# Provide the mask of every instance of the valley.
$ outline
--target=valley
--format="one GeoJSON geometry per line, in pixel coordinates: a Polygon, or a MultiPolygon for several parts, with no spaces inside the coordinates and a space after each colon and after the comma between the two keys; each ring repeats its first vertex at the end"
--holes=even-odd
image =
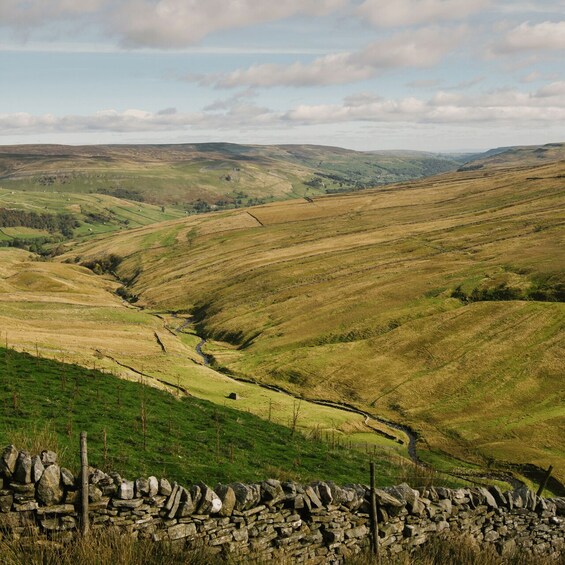
{"type": "Polygon", "coordinates": [[[46,357],[103,369],[124,378],[141,379],[223,405],[231,392],[238,395],[233,407],[290,427],[300,398],[325,401],[324,405],[301,401],[297,427],[304,433],[339,437],[358,446],[374,445],[384,455],[408,459],[408,437],[386,422],[395,422],[415,431],[417,456],[436,470],[478,476],[511,474],[528,481],[527,464],[542,469],[554,464],[554,477],[564,482],[565,389],[562,376],[564,310],[563,305],[563,150],[552,146],[551,156],[538,164],[535,149],[521,149],[521,165],[496,155],[481,168],[448,173],[414,182],[388,185],[358,192],[303,198],[239,209],[174,218],[62,243],[62,254],[49,262],[35,261],[26,250],[2,249],[1,318],[10,346],[46,357]],[[359,413],[337,410],[339,402],[355,408],[359,413]],[[523,159],[532,153],[535,166],[523,159]]]}

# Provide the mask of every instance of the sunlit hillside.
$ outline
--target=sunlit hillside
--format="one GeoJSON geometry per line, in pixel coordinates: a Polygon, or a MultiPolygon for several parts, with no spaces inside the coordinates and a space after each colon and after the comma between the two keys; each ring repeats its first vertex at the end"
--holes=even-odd
{"type": "Polygon", "coordinates": [[[61,146],[55,145],[0,146],[0,187],[10,191],[27,191],[57,194],[104,194],[150,204],[173,206],[200,212],[216,208],[226,208],[292,198],[366,188],[376,185],[418,178],[456,169],[461,163],[452,157],[422,152],[359,152],[333,147],[302,145],[263,146],[211,143],[207,144],[164,145],[61,146]]]}
{"type": "Polygon", "coordinates": [[[213,347],[218,362],[233,373],[280,385],[311,397],[344,400],[413,426],[421,433],[421,447],[430,449],[425,458],[441,466],[444,453],[489,465],[494,461],[555,466],[558,477],[565,480],[565,384],[563,380],[563,348],[565,309],[563,302],[564,161],[559,161],[535,167],[453,173],[432,179],[357,193],[274,204],[241,211],[212,214],[133,230],[82,248],[63,259],[84,262],[116,253],[122,260],[116,272],[144,307],[188,311],[195,315],[199,333],[229,345],[213,347]]]}

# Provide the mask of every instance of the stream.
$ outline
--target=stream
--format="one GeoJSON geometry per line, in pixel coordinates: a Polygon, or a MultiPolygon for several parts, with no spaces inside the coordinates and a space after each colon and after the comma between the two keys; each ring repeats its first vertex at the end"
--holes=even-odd
{"type": "MultiPolygon", "coordinates": [[[[366,426],[372,420],[405,434],[408,439],[407,451],[410,459],[414,464],[424,468],[433,469],[431,465],[425,462],[418,456],[417,449],[418,434],[408,426],[394,422],[360,409],[347,403],[321,399],[310,399],[294,393],[279,386],[264,383],[251,379],[229,375],[229,377],[235,381],[253,385],[289,396],[295,399],[360,415],[364,417],[366,426]]],[[[517,479],[512,475],[501,471],[481,474],[457,474],[444,471],[445,474],[472,482],[480,481],[481,479],[498,480],[508,483],[513,488],[524,486],[523,482],[517,479]]],[[[198,336],[200,340],[195,349],[202,360],[203,365],[210,366],[213,361],[213,357],[205,353],[202,349],[207,342],[205,338],[198,336]]],[[[175,329],[180,333],[193,323],[193,317],[188,317],[175,329]]],[[[392,435],[373,429],[373,432],[384,436],[390,439],[396,439],[392,435]]],[[[173,317],[178,318],[174,312],[173,317]]]]}

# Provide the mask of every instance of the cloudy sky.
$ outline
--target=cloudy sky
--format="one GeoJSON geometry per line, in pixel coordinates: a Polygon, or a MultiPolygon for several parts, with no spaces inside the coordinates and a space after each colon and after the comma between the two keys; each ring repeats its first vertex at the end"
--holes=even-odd
{"type": "Polygon", "coordinates": [[[43,143],[176,143],[206,141],[227,141],[245,143],[316,143],[360,149],[413,149],[439,151],[482,149],[498,146],[565,141],[565,0],[0,0],[0,144],[43,143]]]}

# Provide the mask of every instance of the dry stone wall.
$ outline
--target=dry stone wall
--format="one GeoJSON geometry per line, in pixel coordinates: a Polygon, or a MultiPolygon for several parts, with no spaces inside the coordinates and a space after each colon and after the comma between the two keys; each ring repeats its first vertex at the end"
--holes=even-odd
{"type": "MultiPolygon", "coordinates": [[[[97,469],[89,469],[89,514],[92,529],[115,528],[124,533],[142,539],[173,542],[195,548],[203,546],[220,553],[270,559],[282,553],[296,563],[341,563],[348,556],[360,552],[369,545],[369,489],[362,485],[338,486],[331,482],[319,482],[308,485],[268,480],[259,484],[233,484],[210,487],[202,483],[187,487],[154,477],[128,480],[115,473],[107,474],[97,469]]],[[[415,490],[404,484],[377,490],[380,548],[384,554],[393,554],[422,545],[433,537],[451,533],[468,534],[481,543],[493,544],[501,554],[519,549],[538,555],[559,557],[565,553],[565,499],[543,499],[524,488],[504,493],[496,487],[460,489],[430,488],[415,490]]],[[[79,533],[80,483],[70,470],[60,467],[55,453],[46,450],[36,457],[9,445],[0,454],[0,537],[19,538],[28,536],[43,540],[70,541],[79,533]]]]}

